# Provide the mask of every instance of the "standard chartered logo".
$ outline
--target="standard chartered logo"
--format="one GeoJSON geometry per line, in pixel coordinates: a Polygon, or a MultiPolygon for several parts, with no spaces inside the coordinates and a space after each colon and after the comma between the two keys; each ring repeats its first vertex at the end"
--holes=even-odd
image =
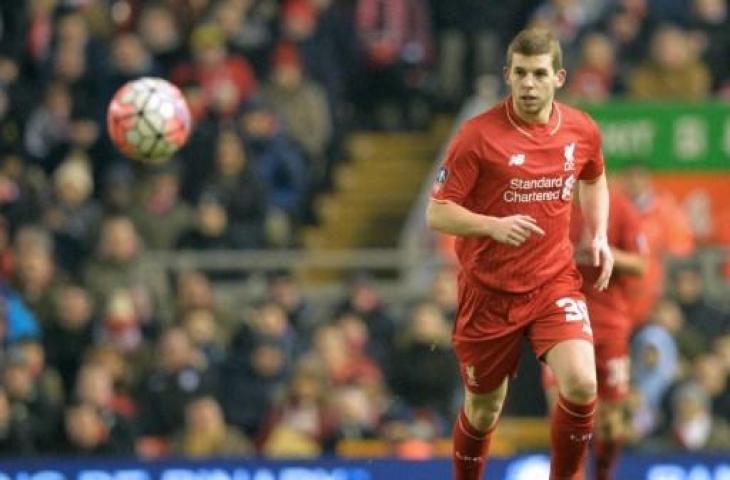
{"type": "Polygon", "coordinates": [[[567,177],[558,176],[552,177],[543,177],[526,179],[520,178],[512,178],[509,183],[509,188],[503,192],[503,200],[507,203],[520,203],[543,202],[560,200],[567,201],[571,200],[575,179],[574,174],[567,177]]]}

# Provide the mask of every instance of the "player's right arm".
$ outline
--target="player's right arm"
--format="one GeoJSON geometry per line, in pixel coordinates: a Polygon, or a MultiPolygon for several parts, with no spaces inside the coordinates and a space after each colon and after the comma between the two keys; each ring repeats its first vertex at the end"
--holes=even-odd
{"type": "Polygon", "coordinates": [[[478,146],[481,140],[480,131],[468,122],[450,143],[446,159],[439,171],[432,192],[432,196],[427,207],[426,218],[428,226],[432,229],[445,234],[466,237],[490,237],[499,242],[519,247],[532,234],[545,235],[533,218],[523,215],[517,215],[500,218],[477,213],[464,206],[472,195],[479,178],[483,175],[489,175],[489,171],[485,171],[484,160],[478,152],[478,146]]]}
{"type": "Polygon", "coordinates": [[[426,211],[426,220],[429,228],[446,234],[467,237],[480,236],[490,237],[496,241],[514,246],[518,246],[525,242],[532,234],[544,235],[544,231],[537,225],[534,218],[524,215],[516,215],[505,217],[496,217],[476,213],[450,200],[442,200],[431,198],[426,211]]]}

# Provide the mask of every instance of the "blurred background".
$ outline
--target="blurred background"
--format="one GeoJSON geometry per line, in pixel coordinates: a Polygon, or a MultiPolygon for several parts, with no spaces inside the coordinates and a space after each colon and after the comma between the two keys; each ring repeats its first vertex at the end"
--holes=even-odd
{"type": "MultiPolygon", "coordinates": [[[[506,93],[501,78],[506,43],[528,24],[553,28],[562,43],[569,75],[560,99],[586,108],[601,124],[612,187],[624,189],[640,211],[650,251],[650,271],[631,288],[636,330],[632,344],[632,437],[627,449],[637,453],[730,451],[730,37],[727,0],[526,0],[503,2],[476,0],[7,0],[0,5],[0,455],[10,458],[92,455],[146,458],[231,456],[265,458],[374,457],[427,458],[449,456],[451,422],[461,402],[458,372],[449,342],[456,295],[451,239],[430,234],[423,224],[424,205],[448,138],[463,120],[501,100],[506,93]],[[154,168],[127,160],[114,150],[105,131],[106,106],[118,86],[139,76],[162,76],[182,88],[194,115],[194,130],[188,145],[165,165],[154,168]]],[[[547,448],[548,437],[537,363],[526,354],[492,450],[503,456],[547,448]]]]}

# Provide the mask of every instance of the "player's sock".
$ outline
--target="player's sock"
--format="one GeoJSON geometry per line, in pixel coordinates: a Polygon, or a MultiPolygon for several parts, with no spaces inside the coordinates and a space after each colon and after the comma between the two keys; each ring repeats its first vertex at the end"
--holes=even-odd
{"type": "Polygon", "coordinates": [[[471,425],[462,409],[454,425],[453,432],[453,452],[452,457],[454,472],[453,480],[481,480],[487,459],[487,455],[492,434],[494,427],[486,432],[479,431],[471,425]]]}
{"type": "Polygon", "coordinates": [[[586,455],[592,434],[596,400],[584,405],[573,403],[560,396],[553,413],[551,428],[551,467],[550,480],[572,480],[585,463],[586,455]]]}
{"type": "Polygon", "coordinates": [[[594,449],[596,468],[596,480],[612,480],[612,472],[619,456],[621,444],[619,441],[611,440],[606,440],[596,439],[594,449]]]}

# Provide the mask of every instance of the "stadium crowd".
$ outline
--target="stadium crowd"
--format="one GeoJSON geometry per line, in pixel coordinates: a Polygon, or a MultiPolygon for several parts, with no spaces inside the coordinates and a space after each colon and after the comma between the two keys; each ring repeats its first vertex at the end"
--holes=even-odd
{"type": "MultiPolygon", "coordinates": [[[[391,305],[384,303],[371,277],[358,276],[339,305],[318,305],[305,298],[294,276],[273,271],[260,301],[243,304],[222,303],[208,275],[190,270],[172,279],[143,261],[146,250],[296,247],[298,224],[316,221],[308,208],[317,192],[330,187],[332,167],[345,158],[343,143],[353,128],[405,129],[425,126],[432,111],[455,109],[481,76],[499,74],[504,41],[527,23],[554,28],[564,45],[570,76],[563,95],[572,101],[604,101],[614,98],[699,100],[730,95],[730,19],[726,0],[558,0],[505,2],[417,0],[32,0],[0,3],[0,321],[0,455],[115,454],[207,456],[217,454],[315,455],[333,451],[341,439],[382,438],[393,442],[446,436],[458,401],[458,371],[448,342],[455,301],[453,271],[443,269],[422,299],[391,305]],[[147,75],[167,77],[183,90],[193,112],[196,127],[188,146],[169,165],[155,169],[128,162],[113,149],[105,133],[105,107],[116,89],[128,80],[147,75]]],[[[655,276],[651,298],[634,339],[633,375],[636,387],[631,407],[637,447],[730,450],[730,316],[706,301],[701,276],[689,266],[675,271],[665,287],[655,276]]],[[[623,180],[658,243],[676,237],[662,229],[681,224],[679,207],[651,188],[645,172],[634,171],[623,180]]],[[[690,256],[694,245],[689,231],[675,243],[652,249],[660,265],[665,254],[690,256]]]]}

